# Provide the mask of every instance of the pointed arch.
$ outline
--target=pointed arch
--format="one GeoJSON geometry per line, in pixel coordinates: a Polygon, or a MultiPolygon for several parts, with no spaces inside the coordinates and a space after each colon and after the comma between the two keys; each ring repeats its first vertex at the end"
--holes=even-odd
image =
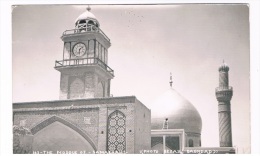
{"type": "Polygon", "coordinates": [[[79,134],[85,139],[86,139],[95,151],[97,150],[96,146],[95,145],[91,138],[79,128],[70,122],[60,117],[56,116],[53,116],[39,123],[35,126],[32,128],[31,129],[32,134],[34,135],[38,132],[44,128],[57,121],[58,122],[59,122],[67,126],[75,131],[79,134]]]}

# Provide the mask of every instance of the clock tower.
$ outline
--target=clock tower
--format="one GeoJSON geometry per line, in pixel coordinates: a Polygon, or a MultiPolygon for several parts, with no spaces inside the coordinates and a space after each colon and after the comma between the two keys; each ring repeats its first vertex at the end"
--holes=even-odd
{"type": "Polygon", "coordinates": [[[86,11],[77,18],[75,22],[75,29],[67,30],[62,34],[61,38],[64,43],[63,54],[63,59],[55,62],[55,69],[60,71],[61,75],[60,82],[60,100],[67,99],[96,98],[103,97],[110,97],[110,82],[114,75],[114,71],[107,65],[108,55],[108,49],[111,45],[110,40],[100,28],[100,24],[94,15],[90,11],[89,6],[86,11]]]}

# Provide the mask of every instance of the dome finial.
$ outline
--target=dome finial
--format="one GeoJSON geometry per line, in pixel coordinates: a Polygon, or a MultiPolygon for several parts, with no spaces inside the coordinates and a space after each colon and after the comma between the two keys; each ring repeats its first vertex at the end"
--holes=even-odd
{"type": "Polygon", "coordinates": [[[170,80],[169,84],[170,82],[170,87],[172,87],[172,82],[173,84],[172,77],[172,73],[170,73],[170,80]]]}
{"type": "Polygon", "coordinates": [[[91,9],[89,5],[88,4],[87,10],[90,11],[91,9]]]}

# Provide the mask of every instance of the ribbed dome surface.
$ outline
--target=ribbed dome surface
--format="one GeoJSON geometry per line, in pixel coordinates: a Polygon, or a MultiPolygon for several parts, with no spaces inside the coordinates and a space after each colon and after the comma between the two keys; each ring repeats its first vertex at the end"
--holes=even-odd
{"type": "Polygon", "coordinates": [[[152,123],[152,129],[162,129],[163,125],[165,119],[168,118],[168,129],[184,129],[186,133],[187,132],[194,133],[201,133],[202,125],[202,121],[199,113],[193,105],[176,91],[172,88],[170,88],[170,89],[160,96],[158,98],[155,102],[151,107],[152,123]]]}
{"type": "Polygon", "coordinates": [[[88,11],[86,11],[79,16],[75,21],[75,23],[79,20],[84,20],[89,18],[97,20],[96,18],[91,12],[87,10],[88,11]]]}

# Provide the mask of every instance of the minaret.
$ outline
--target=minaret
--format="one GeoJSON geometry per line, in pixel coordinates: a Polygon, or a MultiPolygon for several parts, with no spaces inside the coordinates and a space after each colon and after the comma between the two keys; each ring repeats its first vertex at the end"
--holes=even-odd
{"type": "Polygon", "coordinates": [[[229,67],[223,62],[223,63],[219,68],[219,87],[216,88],[216,97],[218,101],[218,106],[219,126],[219,133],[220,147],[232,147],[232,137],[231,118],[231,108],[230,101],[232,97],[233,93],[233,91],[232,87],[229,86],[229,82],[228,75],[229,67]]]}
{"type": "Polygon", "coordinates": [[[110,81],[114,76],[114,72],[108,65],[108,49],[111,45],[110,40],[100,28],[100,25],[97,19],[90,11],[90,7],[88,7],[86,11],[79,16],[75,21],[75,28],[73,29],[64,31],[61,37],[62,41],[64,42],[63,59],[55,62],[55,69],[60,71],[61,75],[60,84],[60,99],[74,99],[91,98],[95,98],[110,97],[110,81]]]}

